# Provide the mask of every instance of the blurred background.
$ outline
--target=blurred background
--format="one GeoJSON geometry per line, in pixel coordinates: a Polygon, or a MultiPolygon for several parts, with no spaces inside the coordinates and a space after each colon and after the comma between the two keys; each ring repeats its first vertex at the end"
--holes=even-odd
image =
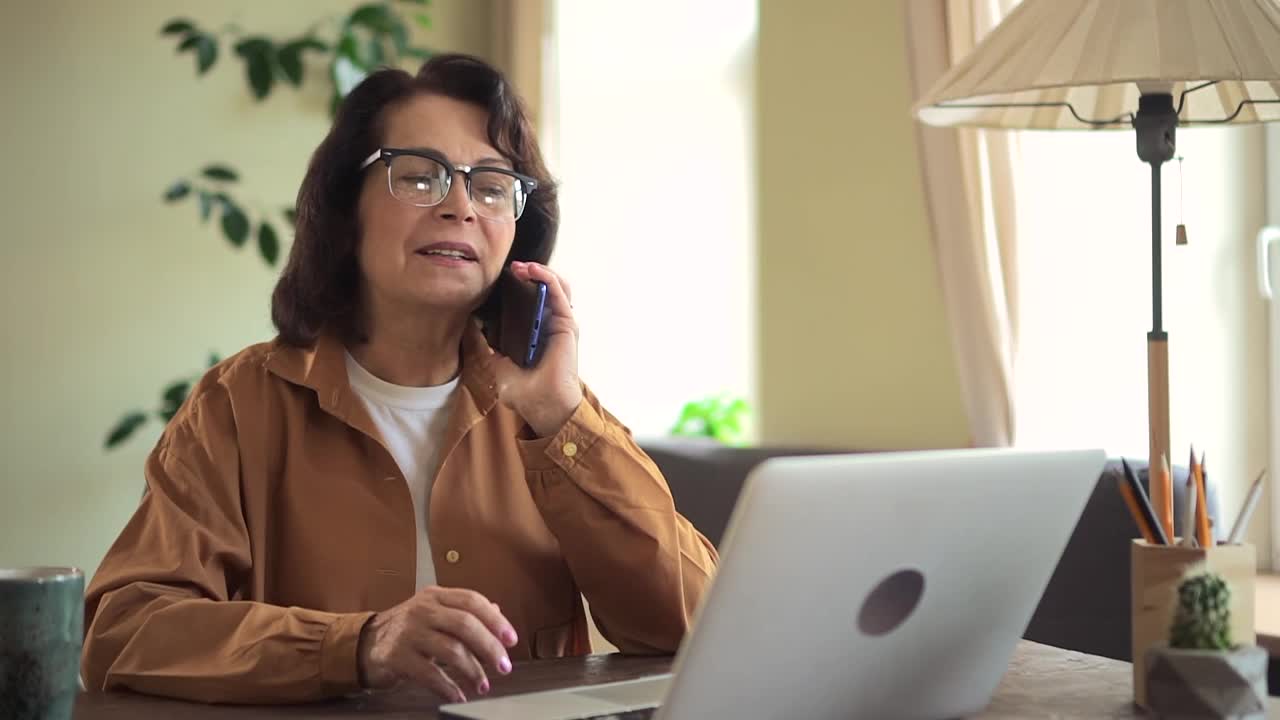
{"type": "MultiPolygon", "coordinates": [[[[603,402],[644,440],[703,434],[705,442],[870,450],[988,445],[966,393],[968,373],[957,365],[957,309],[947,304],[921,177],[906,28],[900,3],[835,0],[452,0],[361,2],[342,0],[132,0],[126,4],[46,0],[0,8],[0,211],[0,321],[5,344],[0,373],[0,565],[72,564],[91,573],[140,498],[143,462],[185,389],[213,360],[273,336],[267,302],[292,235],[288,212],[310,155],[327,130],[334,98],[376,63],[415,66],[425,54],[458,50],[490,59],[508,72],[533,111],[552,173],[562,182],[562,230],[553,265],[572,281],[582,330],[581,371],[603,402]]],[[[1008,442],[1029,446],[1103,445],[1112,454],[1146,455],[1146,324],[1149,320],[1147,176],[1128,133],[1016,134],[1018,300],[1009,324],[1008,442]]],[[[1272,363],[1266,304],[1256,290],[1253,235],[1280,210],[1280,137],[1274,127],[1179,131],[1182,164],[1165,166],[1167,228],[1185,220],[1193,239],[1167,259],[1166,319],[1173,340],[1173,448],[1205,447],[1221,479],[1222,504],[1232,514],[1269,452],[1268,366],[1272,363]]],[[[1268,500],[1251,527],[1260,550],[1271,543],[1268,500]]]]}

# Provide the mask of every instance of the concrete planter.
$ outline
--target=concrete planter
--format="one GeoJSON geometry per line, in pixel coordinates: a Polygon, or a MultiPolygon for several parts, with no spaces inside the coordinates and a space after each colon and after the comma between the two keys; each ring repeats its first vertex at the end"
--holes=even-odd
{"type": "Polygon", "coordinates": [[[1148,708],[1157,718],[1180,719],[1264,720],[1266,716],[1268,655],[1265,650],[1255,645],[1242,645],[1228,651],[1188,650],[1152,646],[1146,654],[1146,696],[1148,708]]]}

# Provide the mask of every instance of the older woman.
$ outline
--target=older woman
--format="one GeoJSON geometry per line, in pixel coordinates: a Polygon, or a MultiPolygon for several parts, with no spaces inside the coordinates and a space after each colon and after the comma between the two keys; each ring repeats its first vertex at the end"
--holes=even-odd
{"type": "Polygon", "coordinates": [[[590,652],[583,594],[603,635],[627,653],[674,652],[715,569],[715,549],[677,511],[660,472],[577,377],[577,333],[568,284],[547,267],[558,223],[556,192],[521,104],[505,78],[478,59],[450,54],[432,59],[415,75],[395,70],[376,71],[350,94],[312,160],[299,194],[296,240],[271,302],[279,337],[221,362],[197,385],[146,461],[146,496],[100,566],[88,591],[83,672],[91,689],[116,688],[214,702],[292,702],[412,682],[453,701],[488,692],[490,674],[511,672],[511,661],[590,652]],[[531,368],[495,352],[486,334],[515,297],[494,290],[504,272],[517,282],[547,284],[550,315],[543,328],[544,354],[531,368]]]}

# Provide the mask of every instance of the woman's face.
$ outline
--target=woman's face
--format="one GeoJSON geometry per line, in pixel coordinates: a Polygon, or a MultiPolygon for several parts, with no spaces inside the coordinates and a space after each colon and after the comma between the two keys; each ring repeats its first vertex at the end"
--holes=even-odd
{"type": "MultiPolygon", "coordinates": [[[[443,201],[433,207],[417,207],[393,197],[389,190],[387,165],[380,160],[367,167],[358,207],[360,234],[358,255],[366,296],[378,308],[411,311],[434,309],[469,313],[479,306],[487,290],[501,273],[514,239],[516,223],[494,221],[478,216],[468,197],[465,180],[460,172],[453,177],[452,187],[443,201]]],[[[512,167],[487,140],[488,112],[475,105],[436,94],[420,94],[385,111],[382,147],[436,151],[454,165],[512,167]]]]}

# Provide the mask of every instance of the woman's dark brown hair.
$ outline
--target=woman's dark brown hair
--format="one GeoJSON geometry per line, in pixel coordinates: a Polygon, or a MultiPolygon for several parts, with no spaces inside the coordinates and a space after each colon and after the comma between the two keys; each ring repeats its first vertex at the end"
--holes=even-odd
{"type": "MultiPolygon", "coordinates": [[[[370,74],[343,100],[329,133],[315,151],[298,194],[295,238],[285,267],[272,295],[272,319],[284,343],[300,347],[311,346],[322,331],[331,331],[349,345],[367,340],[360,305],[360,274],[357,257],[359,236],[358,203],[364,177],[359,168],[362,161],[381,144],[386,109],[422,93],[437,94],[480,106],[488,111],[488,140],[513,165],[513,169],[538,181],[517,224],[512,249],[507,259],[546,263],[552,254],[558,226],[557,188],[546,168],[525,108],[511,85],[498,70],[478,58],[454,53],[433,57],[414,75],[399,69],[381,69],[370,74]]],[[[501,313],[501,297],[495,292],[476,313],[486,323],[501,313]]]]}

